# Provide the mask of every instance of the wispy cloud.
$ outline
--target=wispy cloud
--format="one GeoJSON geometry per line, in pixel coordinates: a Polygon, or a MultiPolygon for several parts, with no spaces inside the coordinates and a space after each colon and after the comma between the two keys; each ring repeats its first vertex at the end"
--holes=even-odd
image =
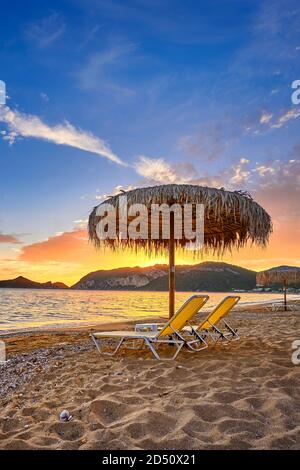
{"type": "Polygon", "coordinates": [[[42,92],[40,94],[41,99],[46,102],[49,102],[50,100],[49,96],[46,94],[48,93],[42,92]]]}
{"type": "Polygon", "coordinates": [[[273,116],[273,114],[269,112],[263,111],[261,116],[260,119],[260,123],[263,124],[267,124],[269,123],[273,116]]]}
{"type": "Polygon", "coordinates": [[[45,48],[49,46],[57,40],[64,32],[66,27],[64,19],[57,12],[53,12],[52,14],[35,22],[28,25],[25,31],[26,37],[37,45],[38,48],[45,48]]]}
{"type": "Polygon", "coordinates": [[[164,159],[160,158],[156,159],[144,156],[140,156],[139,161],[136,162],[135,167],[137,174],[150,181],[154,181],[157,183],[173,183],[178,182],[178,175],[174,169],[171,164],[167,163],[164,159]]]}
{"type": "Polygon", "coordinates": [[[179,140],[178,148],[194,158],[202,158],[200,160],[213,161],[219,158],[226,146],[226,142],[220,125],[214,122],[210,122],[201,126],[194,135],[188,135],[182,136],[179,140]]]}
{"type": "Polygon", "coordinates": [[[105,89],[109,92],[112,92],[123,95],[128,96],[134,95],[134,90],[117,82],[114,76],[114,73],[121,68],[129,66],[130,60],[130,56],[136,49],[136,45],[131,43],[124,43],[122,44],[113,44],[99,52],[94,53],[90,55],[85,63],[77,74],[79,85],[82,89],[89,90],[96,90],[100,88],[105,89]]]}
{"type": "Polygon", "coordinates": [[[232,168],[232,176],[228,179],[227,184],[231,190],[233,188],[235,189],[242,186],[246,182],[247,182],[251,174],[251,173],[247,167],[248,163],[249,165],[249,160],[245,158],[241,158],[239,162],[235,165],[232,168]]]}
{"type": "Polygon", "coordinates": [[[152,158],[144,156],[140,156],[138,161],[134,165],[135,170],[139,176],[141,176],[149,183],[160,184],[164,184],[181,183],[188,182],[197,177],[197,173],[195,169],[192,164],[186,163],[172,164],[167,162],[162,158],[152,158]]]}
{"type": "Polygon", "coordinates": [[[186,162],[172,163],[167,161],[163,158],[153,158],[144,156],[140,156],[138,161],[134,163],[134,168],[137,174],[143,178],[139,183],[139,186],[143,185],[146,186],[150,184],[156,185],[161,184],[194,184],[215,186],[217,187],[223,185],[223,172],[221,172],[216,175],[200,175],[192,163],[186,162]]]}
{"type": "MultiPolygon", "coordinates": [[[[173,0],[141,0],[126,2],[123,0],[90,0],[90,4],[96,10],[100,11],[102,16],[107,18],[120,24],[129,23],[132,28],[142,28],[149,34],[157,38],[162,39],[179,44],[194,44],[198,43],[207,44],[215,44],[219,42],[224,42],[232,39],[240,28],[240,23],[236,23],[230,22],[231,28],[226,28],[227,22],[222,23],[218,21],[212,22],[209,16],[209,9],[201,8],[201,15],[196,15],[197,6],[186,9],[184,2],[176,2],[173,0]]],[[[234,11],[234,7],[228,4],[223,16],[231,17],[234,11]]],[[[86,9],[86,0],[77,0],[79,4],[83,4],[86,9]]]]}
{"type": "Polygon", "coordinates": [[[274,112],[262,111],[258,120],[257,117],[252,123],[244,128],[247,134],[251,133],[255,135],[263,135],[267,132],[269,132],[276,129],[280,129],[291,121],[297,119],[300,115],[300,108],[295,107],[279,112],[274,112]]]}
{"type": "Polygon", "coordinates": [[[173,164],[162,158],[157,159],[143,156],[141,156],[134,166],[135,170],[139,176],[142,176],[144,180],[142,183],[146,185],[151,184],[169,184],[176,183],[183,184],[187,183],[220,187],[224,187],[229,190],[243,189],[254,190],[276,187],[280,185],[293,186],[299,186],[300,178],[300,161],[297,157],[287,161],[275,160],[252,164],[250,160],[244,157],[241,158],[227,169],[222,169],[212,174],[199,174],[195,167],[189,163],[179,163],[173,164]]]}
{"type": "Polygon", "coordinates": [[[79,44],[79,50],[80,50],[88,45],[96,36],[99,31],[102,27],[102,25],[98,24],[95,25],[95,26],[90,29],[89,30],[86,36],[83,40],[81,44],[79,44]]]}
{"type": "Polygon", "coordinates": [[[7,243],[18,244],[22,242],[14,235],[12,234],[5,234],[1,232],[0,233],[0,243],[7,243]]]}
{"type": "Polygon", "coordinates": [[[221,170],[213,175],[207,174],[199,174],[195,167],[190,162],[184,162],[173,164],[168,162],[162,158],[157,159],[143,156],[140,156],[139,160],[134,164],[137,174],[143,177],[145,185],[152,184],[195,184],[213,186],[217,187],[226,186],[226,189],[239,189],[250,178],[251,172],[248,168],[249,160],[242,158],[228,170],[221,170]]]}
{"type": "Polygon", "coordinates": [[[99,155],[121,165],[126,165],[117,155],[113,153],[109,146],[105,141],[94,135],[90,132],[79,129],[75,127],[67,121],[62,124],[51,126],[45,123],[37,116],[25,114],[7,107],[0,107],[0,121],[6,124],[8,128],[8,132],[4,131],[3,138],[12,144],[19,137],[40,139],[60,145],[65,145],[99,155]]]}
{"type": "Polygon", "coordinates": [[[289,121],[298,118],[300,115],[300,109],[294,108],[292,109],[290,109],[284,113],[280,115],[275,123],[271,125],[271,128],[280,128],[289,121]]]}
{"type": "Polygon", "coordinates": [[[101,194],[98,189],[95,196],[95,199],[99,201],[103,201],[112,196],[120,194],[122,192],[126,192],[135,189],[135,186],[133,185],[124,186],[120,185],[118,185],[113,188],[113,190],[108,194],[101,194]]]}

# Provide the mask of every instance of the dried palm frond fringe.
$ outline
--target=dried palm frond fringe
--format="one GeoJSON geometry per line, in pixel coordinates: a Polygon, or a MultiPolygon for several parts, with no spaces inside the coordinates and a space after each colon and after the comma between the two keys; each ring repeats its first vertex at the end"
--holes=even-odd
{"type": "Polygon", "coordinates": [[[300,268],[295,267],[291,266],[281,266],[273,268],[268,270],[257,273],[256,279],[257,283],[262,285],[269,284],[296,283],[300,281],[300,268]]]}
{"type": "MultiPolygon", "coordinates": [[[[272,228],[271,218],[265,210],[251,198],[250,194],[237,191],[230,191],[194,185],[178,184],[170,184],[136,189],[110,197],[101,204],[112,204],[118,212],[119,206],[119,198],[126,195],[128,206],[135,204],[145,204],[150,212],[151,204],[181,204],[204,204],[204,244],[199,251],[205,252],[210,251],[219,255],[223,254],[225,250],[243,247],[248,241],[263,247],[267,244],[272,228]]],[[[149,239],[133,239],[120,240],[119,238],[113,239],[99,240],[96,229],[99,218],[96,214],[98,205],[92,211],[89,218],[88,228],[90,241],[97,247],[106,246],[114,250],[126,247],[135,251],[141,249],[149,255],[168,252],[169,241],[165,239],[151,239],[151,227],[149,223],[149,239]]],[[[183,238],[175,240],[175,247],[186,249],[191,241],[183,238]]]]}

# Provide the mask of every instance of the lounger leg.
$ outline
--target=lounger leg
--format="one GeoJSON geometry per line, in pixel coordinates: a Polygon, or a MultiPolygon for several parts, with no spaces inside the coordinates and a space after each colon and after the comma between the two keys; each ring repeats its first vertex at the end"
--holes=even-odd
{"type": "Polygon", "coordinates": [[[185,343],[183,342],[185,341],[175,341],[177,340],[167,342],[159,341],[155,342],[155,344],[174,344],[176,347],[176,351],[173,356],[169,357],[170,358],[165,358],[159,355],[157,351],[154,346],[154,342],[150,341],[150,340],[145,338],[145,342],[151,351],[154,356],[157,360],[164,360],[166,361],[171,360],[175,360],[180,351],[185,343]]]}
{"type": "Polygon", "coordinates": [[[231,327],[225,320],[222,320],[226,328],[230,333],[232,337],[231,341],[235,341],[240,339],[239,335],[238,334],[237,330],[235,330],[232,328],[231,327]]]}
{"type": "Polygon", "coordinates": [[[123,336],[121,339],[114,350],[110,352],[105,351],[101,350],[99,342],[96,339],[92,333],[91,335],[92,339],[100,355],[106,355],[111,356],[115,355],[120,348],[123,343],[125,338],[123,336]]]}
{"type": "MultiPolygon", "coordinates": [[[[144,343],[148,346],[154,356],[158,360],[174,360],[177,356],[185,343],[184,341],[171,340],[167,341],[157,341],[153,342],[147,338],[140,338],[144,339],[144,343]],[[173,344],[176,346],[176,350],[172,357],[166,358],[160,356],[154,346],[154,342],[156,344],[166,344],[168,345],[173,344]]],[[[125,337],[122,337],[113,351],[108,352],[103,350],[100,346],[101,342],[95,338],[93,334],[90,335],[100,355],[105,355],[112,356],[116,354],[126,339],[125,337]]]]}
{"type": "Polygon", "coordinates": [[[211,339],[214,343],[215,341],[215,339],[211,332],[207,329],[206,328],[205,332],[211,339]]]}
{"type": "Polygon", "coordinates": [[[216,340],[213,341],[215,341],[215,345],[219,340],[223,339],[221,340],[226,340],[226,337],[222,331],[217,328],[213,323],[211,327],[213,331],[213,332],[217,334],[218,336],[216,340]]]}
{"type": "Polygon", "coordinates": [[[208,346],[208,345],[204,338],[193,328],[191,333],[194,337],[198,338],[197,339],[189,341],[186,341],[187,346],[192,350],[196,352],[207,348],[208,346]],[[193,343],[195,343],[199,344],[200,341],[201,347],[195,348],[193,345],[193,343]]]}

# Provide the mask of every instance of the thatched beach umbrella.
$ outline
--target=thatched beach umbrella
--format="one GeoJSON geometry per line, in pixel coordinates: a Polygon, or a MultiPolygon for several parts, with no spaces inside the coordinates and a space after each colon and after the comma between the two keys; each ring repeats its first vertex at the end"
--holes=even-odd
{"type": "MultiPolygon", "coordinates": [[[[265,246],[272,228],[271,218],[263,208],[255,202],[248,194],[238,191],[234,192],[194,185],[176,184],[158,186],[136,189],[110,197],[92,210],[89,219],[89,237],[96,247],[107,246],[114,250],[121,249],[125,247],[136,250],[141,249],[150,255],[161,253],[169,253],[169,316],[171,317],[174,313],[175,279],[175,248],[189,249],[191,240],[184,237],[178,239],[173,235],[177,227],[174,213],[170,212],[169,225],[169,238],[161,237],[161,219],[159,219],[159,237],[153,238],[153,228],[151,224],[151,213],[153,203],[157,205],[166,204],[170,206],[177,203],[183,210],[184,204],[202,204],[204,208],[204,236],[203,245],[194,247],[195,253],[211,251],[220,255],[227,250],[244,246],[248,241],[261,246],[265,246]],[[147,238],[130,239],[130,235],[124,240],[124,222],[120,223],[120,214],[125,195],[127,199],[127,207],[136,204],[142,204],[146,206],[148,213],[148,234],[147,238]],[[116,231],[118,236],[114,238],[99,239],[97,232],[97,225],[101,219],[98,214],[103,204],[110,204],[116,209],[117,217],[116,231]]],[[[128,217],[128,225],[135,217],[128,217]]],[[[193,212],[193,223],[195,223],[195,212],[193,212]]],[[[181,222],[184,226],[184,218],[181,222]]]]}
{"type": "Polygon", "coordinates": [[[281,266],[275,267],[258,273],[256,278],[257,284],[264,285],[276,284],[280,284],[283,286],[284,298],[284,310],[287,311],[287,288],[289,284],[300,282],[300,268],[291,266],[281,266]]]}

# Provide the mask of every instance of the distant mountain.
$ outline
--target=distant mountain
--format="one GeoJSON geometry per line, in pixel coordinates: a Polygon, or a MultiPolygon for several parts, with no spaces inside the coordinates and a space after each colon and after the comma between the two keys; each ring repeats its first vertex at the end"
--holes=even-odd
{"type": "MultiPolygon", "coordinates": [[[[218,262],[205,262],[195,265],[185,265],[176,267],[176,291],[219,291],[250,290],[254,288],[256,284],[256,272],[230,264],[218,262]]],[[[110,270],[101,270],[87,274],[71,288],[76,289],[105,290],[133,290],[164,291],[168,291],[168,267],[165,265],[155,265],[155,266],[143,268],[139,267],[129,268],[121,268],[110,270]]]]}
{"type": "Polygon", "coordinates": [[[119,268],[111,270],[101,270],[94,272],[88,274],[82,278],[71,288],[78,289],[91,289],[102,290],[113,289],[111,290],[123,289],[127,290],[143,288],[149,284],[152,281],[158,278],[167,277],[168,269],[166,265],[157,265],[149,267],[119,268]]]}
{"type": "Polygon", "coordinates": [[[50,282],[42,283],[32,281],[22,276],[17,277],[17,278],[9,280],[4,280],[0,281],[0,288],[24,288],[47,289],[66,289],[69,287],[63,283],[59,282],[55,282],[53,283],[49,281],[50,282]]]}

